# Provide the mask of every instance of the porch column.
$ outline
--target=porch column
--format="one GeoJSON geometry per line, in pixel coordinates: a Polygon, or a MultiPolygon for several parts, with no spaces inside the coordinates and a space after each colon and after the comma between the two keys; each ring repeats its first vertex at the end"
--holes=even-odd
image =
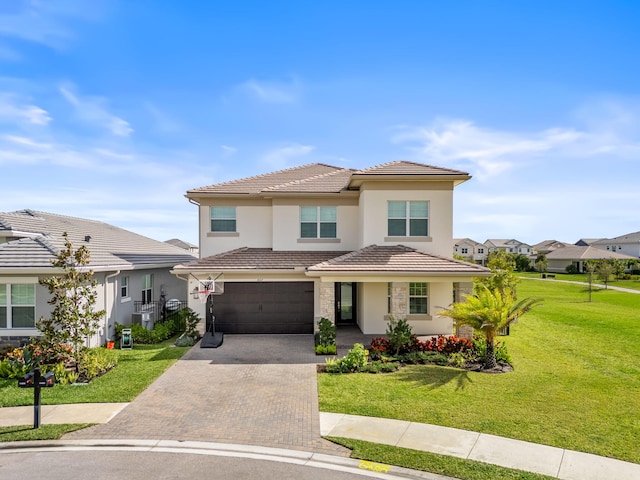
{"type": "Polygon", "coordinates": [[[327,282],[321,281],[319,289],[320,291],[320,316],[327,318],[335,325],[335,286],[334,282],[327,282]]]}
{"type": "MultiPolygon", "coordinates": [[[[459,282],[454,284],[455,297],[454,300],[457,303],[464,302],[465,300],[464,295],[471,295],[473,292],[473,282],[459,282]]],[[[456,328],[456,335],[463,338],[472,339],[474,332],[474,328],[467,325],[463,325],[456,328]]]]}
{"type": "Polygon", "coordinates": [[[396,320],[404,319],[407,318],[408,312],[408,292],[409,284],[406,282],[393,282],[391,288],[391,313],[396,320]]]}

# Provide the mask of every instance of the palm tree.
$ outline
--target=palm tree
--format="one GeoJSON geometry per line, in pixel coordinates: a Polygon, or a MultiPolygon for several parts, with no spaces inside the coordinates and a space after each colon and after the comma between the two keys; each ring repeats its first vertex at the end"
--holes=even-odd
{"type": "Polygon", "coordinates": [[[509,290],[501,292],[498,287],[492,290],[485,286],[477,289],[475,295],[467,295],[465,302],[453,304],[451,308],[438,313],[453,319],[456,326],[467,325],[482,332],[486,341],[486,356],[484,368],[491,369],[496,367],[495,344],[495,338],[500,330],[508,326],[541,302],[541,299],[527,298],[517,302],[513,293],[509,290]]]}

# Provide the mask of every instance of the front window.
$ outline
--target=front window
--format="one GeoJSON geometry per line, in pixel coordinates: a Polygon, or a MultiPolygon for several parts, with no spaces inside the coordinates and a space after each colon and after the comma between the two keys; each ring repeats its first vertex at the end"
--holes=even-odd
{"type": "Polygon", "coordinates": [[[142,303],[147,304],[151,303],[152,299],[153,281],[153,274],[145,274],[143,278],[142,293],[142,303]]]}
{"type": "Polygon", "coordinates": [[[337,234],[337,210],[335,206],[302,206],[300,209],[300,238],[336,238],[337,234]]]}
{"type": "Polygon", "coordinates": [[[428,283],[409,283],[409,314],[428,314],[428,283]]]}
{"type": "Polygon", "coordinates": [[[121,297],[124,298],[128,298],[129,296],[129,278],[128,276],[124,276],[121,280],[121,297]]]}
{"type": "Polygon", "coordinates": [[[461,251],[462,254],[468,254],[468,248],[462,248],[461,251]]]}
{"type": "Polygon", "coordinates": [[[388,204],[388,236],[399,236],[403,237],[412,236],[428,236],[428,202],[424,201],[390,201],[388,204]]]}
{"type": "Polygon", "coordinates": [[[0,287],[0,328],[35,328],[35,284],[2,284],[0,287]]]}
{"type": "Polygon", "coordinates": [[[484,249],[482,248],[478,248],[478,252],[479,254],[483,254],[484,253],[484,249]]]}
{"type": "Polygon", "coordinates": [[[214,207],[216,206],[210,208],[211,220],[211,232],[236,232],[236,207],[214,207]]]}

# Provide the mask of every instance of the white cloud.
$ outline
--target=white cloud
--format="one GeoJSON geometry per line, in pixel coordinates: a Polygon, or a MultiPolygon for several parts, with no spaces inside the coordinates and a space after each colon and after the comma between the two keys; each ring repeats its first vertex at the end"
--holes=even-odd
{"type": "Polygon", "coordinates": [[[221,149],[223,150],[223,155],[226,157],[232,156],[233,154],[234,156],[237,151],[237,148],[231,146],[225,145],[221,145],[221,149]]]}
{"type": "Polygon", "coordinates": [[[127,121],[109,112],[105,106],[106,102],[105,98],[90,96],[85,96],[81,97],[73,91],[73,87],[69,85],[59,86],[59,90],[62,95],[75,109],[79,117],[83,120],[89,122],[107,130],[113,135],[124,137],[131,135],[134,131],[127,121]]]}
{"type": "Polygon", "coordinates": [[[100,0],[91,0],[91,8],[87,8],[87,0],[7,0],[0,3],[0,36],[19,39],[44,45],[48,47],[57,49],[64,48],[75,36],[70,25],[74,20],[82,20],[86,21],[95,20],[104,14],[105,4],[100,0]]]}
{"type": "Polygon", "coordinates": [[[240,85],[241,89],[247,92],[253,97],[265,103],[293,103],[297,101],[301,92],[301,85],[297,79],[293,78],[290,82],[286,83],[280,82],[274,82],[260,81],[253,79],[247,81],[240,85]]]}
{"type": "Polygon", "coordinates": [[[315,148],[315,146],[295,144],[289,145],[277,148],[270,151],[262,157],[263,162],[273,169],[281,169],[290,167],[289,162],[293,158],[306,156],[312,152],[315,148]]]}
{"type": "Polygon", "coordinates": [[[41,125],[47,125],[52,119],[48,112],[40,107],[23,101],[14,94],[5,93],[0,95],[0,119],[5,118],[11,122],[15,122],[23,124],[41,125]]]}

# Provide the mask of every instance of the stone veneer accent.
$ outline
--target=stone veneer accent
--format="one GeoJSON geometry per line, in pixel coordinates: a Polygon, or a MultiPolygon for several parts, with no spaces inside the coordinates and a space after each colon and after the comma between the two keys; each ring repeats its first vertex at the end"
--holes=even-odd
{"type": "Polygon", "coordinates": [[[320,282],[320,317],[328,318],[331,322],[335,324],[335,284],[332,282],[320,282]]]}
{"type": "Polygon", "coordinates": [[[406,318],[408,313],[408,302],[409,284],[406,282],[393,282],[391,288],[391,310],[390,314],[394,316],[397,320],[406,318]]]}

